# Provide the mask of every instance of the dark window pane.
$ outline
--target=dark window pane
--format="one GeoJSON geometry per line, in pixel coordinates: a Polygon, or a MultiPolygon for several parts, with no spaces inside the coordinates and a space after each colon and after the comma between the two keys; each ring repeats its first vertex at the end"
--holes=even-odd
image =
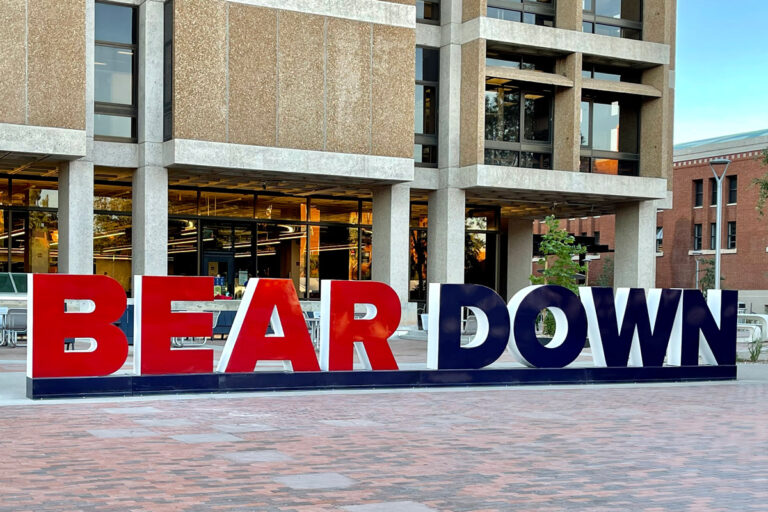
{"type": "Polygon", "coordinates": [[[729,204],[737,202],[737,176],[727,177],[728,187],[728,202],[729,204]]]}
{"type": "Polygon", "coordinates": [[[517,151],[505,150],[485,149],[484,154],[484,163],[487,165],[495,165],[517,167],[519,159],[519,154],[517,151]]]}
{"type": "Polygon", "coordinates": [[[547,153],[521,152],[520,155],[520,167],[539,169],[551,169],[551,154],[547,153]]]}
{"type": "Polygon", "coordinates": [[[641,31],[636,29],[628,28],[621,28],[621,37],[623,38],[635,40],[641,40],[641,31]]]}
{"type": "Polygon", "coordinates": [[[94,131],[95,135],[100,136],[122,138],[131,138],[133,131],[133,118],[124,116],[120,116],[101,114],[94,114],[94,131]]]}
{"type": "Polygon", "coordinates": [[[498,235],[491,233],[467,233],[465,236],[465,283],[472,284],[479,284],[492,288],[496,287],[496,250],[498,235]]]}
{"type": "Polygon", "coordinates": [[[130,215],[94,215],[94,226],[93,245],[95,273],[99,275],[106,275],[118,281],[126,291],[131,289],[132,230],[132,219],[130,215]]]}
{"type": "Polygon", "coordinates": [[[439,50],[417,47],[415,57],[416,80],[423,81],[439,81],[439,50]]]}
{"type": "Polygon", "coordinates": [[[513,142],[519,142],[520,119],[519,100],[520,93],[516,87],[510,86],[500,87],[489,85],[486,89],[485,103],[486,111],[485,122],[486,140],[495,140],[513,142]]]}
{"type": "Polygon", "coordinates": [[[410,260],[409,283],[409,301],[426,301],[427,281],[427,232],[424,230],[412,230],[410,238],[410,260]]]}
{"type": "Polygon", "coordinates": [[[693,250],[701,251],[702,247],[702,224],[694,224],[694,231],[693,250]]]}
{"type": "Polygon", "coordinates": [[[233,247],[233,241],[232,224],[225,223],[217,224],[204,223],[202,235],[203,249],[207,251],[231,251],[233,247]]]}
{"type": "Polygon", "coordinates": [[[437,118],[436,114],[437,98],[436,88],[431,86],[415,85],[415,103],[414,132],[417,134],[436,134],[436,127],[437,118]]]}
{"type": "Polygon", "coordinates": [[[527,93],[525,96],[525,129],[524,138],[530,141],[551,142],[551,137],[550,129],[551,121],[551,97],[546,94],[527,93]]]}
{"type": "Polygon", "coordinates": [[[361,245],[360,252],[360,280],[371,280],[372,264],[372,230],[369,228],[360,228],[361,245]]]}
{"type": "Polygon", "coordinates": [[[714,223],[710,223],[710,249],[715,249],[716,247],[716,224],[714,223]]]}
{"type": "Polygon", "coordinates": [[[300,298],[306,298],[306,226],[300,225],[272,224],[258,224],[257,255],[257,276],[265,278],[286,278],[291,279],[300,298]]]}
{"type": "Polygon", "coordinates": [[[58,181],[43,181],[20,179],[13,179],[12,184],[12,205],[44,207],[45,208],[58,208],[58,181]]]}
{"type": "Polygon", "coordinates": [[[198,250],[198,236],[197,222],[191,220],[169,219],[168,224],[168,260],[169,258],[168,271],[168,275],[183,275],[196,276],[198,272],[197,256],[198,250]]]}
{"type": "Polygon", "coordinates": [[[554,17],[549,15],[544,15],[532,13],[525,13],[523,17],[523,22],[525,23],[537,25],[541,26],[554,27],[554,17]]]}
{"type": "Polygon", "coordinates": [[[98,41],[105,41],[129,44],[134,44],[133,29],[133,16],[134,8],[127,6],[120,6],[112,4],[98,3],[95,4],[95,39],[98,41]]]}
{"type": "Polygon", "coordinates": [[[426,164],[437,164],[437,149],[435,145],[430,145],[414,144],[414,159],[415,163],[426,164]]]}
{"type": "Polygon", "coordinates": [[[728,230],[727,235],[727,249],[736,249],[736,221],[732,221],[728,222],[727,229],[728,230]]]}
{"type": "Polygon", "coordinates": [[[440,6],[439,2],[437,2],[426,0],[416,0],[416,16],[417,20],[426,20],[435,21],[439,20],[440,6]]]}
{"type": "Polygon", "coordinates": [[[496,209],[469,207],[465,209],[465,227],[469,230],[498,230],[498,212],[496,209]]]}
{"type": "Polygon", "coordinates": [[[717,203],[717,182],[714,178],[710,178],[709,180],[710,184],[711,196],[710,201],[710,205],[716,205],[717,203]]]}
{"type": "Polygon", "coordinates": [[[625,160],[620,160],[618,164],[618,174],[624,176],[639,176],[639,166],[637,161],[625,160]]]}
{"type": "Polygon", "coordinates": [[[95,65],[94,69],[95,75],[95,101],[128,105],[133,104],[133,62],[134,54],[133,50],[106,46],[96,45],[95,50],[95,65]]]}
{"type": "Polygon", "coordinates": [[[582,31],[585,33],[593,33],[594,27],[593,28],[593,23],[587,22],[582,22],[582,31]]]}
{"type": "Polygon", "coordinates": [[[590,172],[592,171],[591,164],[591,159],[588,157],[581,157],[580,160],[580,172],[590,172]]]}
{"type": "Polygon", "coordinates": [[[697,207],[702,206],[703,202],[703,184],[702,180],[694,180],[693,185],[694,183],[694,206],[697,207]]]}
{"type": "Polygon", "coordinates": [[[357,279],[358,229],[339,226],[310,226],[310,269],[309,292],[310,298],[319,298],[321,281],[332,279],[346,280],[357,279]]]}

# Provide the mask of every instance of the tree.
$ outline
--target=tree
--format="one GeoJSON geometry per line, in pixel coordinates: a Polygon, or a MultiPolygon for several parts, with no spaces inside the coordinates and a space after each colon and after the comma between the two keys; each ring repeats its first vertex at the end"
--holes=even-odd
{"type": "MultiPolygon", "coordinates": [[[[758,199],[756,205],[756,209],[761,217],[764,215],[764,210],[765,204],[768,199],[768,171],[760,177],[752,180],[752,185],[758,187],[758,199]]],[[[768,147],[761,152],[759,159],[762,164],[768,166],[768,147]]]]}
{"type": "Polygon", "coordinates": [[[598,274],[593,283],[593,286],[600,287],[613,287],[615,266],[613,257],[606,255],[603,266],[599,275],[598,274]]]}
{"type": "MultiPolygon", "coordinates": [[[[703,259],[699,262],[705,265],[703,278],[702,276],[698,282],[700,291],[701,290],[706,294],[707,290],[713,289],[715,282],[715,263],[714,259],[703,259]]],[[[722,274],[720,278],[721,282],[725,280],[725,278],[722,274]]]]}
{"type": "Polygon", "coordinates": [[[575,238],[564,229],[559,228],[559,221],[551,214],[544,220],[549,230],[542,236],[542,240],[539,246],[540,258],[537,263],[544,268],[539,275],[531,275],[530,279],[533,284],[544,284],[559,285],[567,288],[576,293],[578,288],[577,274],[586,272],[586,267],[573,259],[586,252],[586,248],[579,244],[575,244],[575,238]]]}

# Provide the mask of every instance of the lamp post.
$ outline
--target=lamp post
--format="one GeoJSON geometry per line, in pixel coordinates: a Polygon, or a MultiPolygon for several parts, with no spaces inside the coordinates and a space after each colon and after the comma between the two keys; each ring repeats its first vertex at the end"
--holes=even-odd
{"type": "Polygon", "coordinates": [[[721,260],[721,232],[722,204],[722,181],[725,176],[731,160],[723,158],[709,160],[709,163],[716,180],[717,192],[716,231],[715,278],[714,289],[719,290],[720,286],[721,260]],[[724,166],[722,174],[718,176],[715,166],[720,166],[724,166]]]}

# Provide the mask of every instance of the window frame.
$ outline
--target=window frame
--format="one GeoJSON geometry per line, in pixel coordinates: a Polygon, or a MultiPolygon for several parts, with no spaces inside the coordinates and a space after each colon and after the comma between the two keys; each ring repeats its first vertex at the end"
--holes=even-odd
{"type": "Polygon", "coordinates": [[[485,108],[483,125],[484,133],[484,153],[490,150],[503,150],[516,152],[518,157],[518,167],[522,167],[522,153],[528,153],[549,155],[549,170],[553,167],[552,162],[554,147],[554,131],[555,127],[554,110],[554,90],[536,84],[511,80],[504,84],[488,84],[487,80],[492,77],[486,76],[486,92],[489,85],[498,88],[502,88],[509,85],[517,88],[519,117],[518,142],[490,140],[485,138],[486,115],[485,108]],[[525,139],[525,95],[531,93],[549,96],[549,109],[548,118],[549,142],[544,142],[525,139]]]}
{"type": "MultiPolygon", "coordinates": [[[[620,18],[607,17],[596,14],[596,0],[592,0],[591,9],[582,9],[582,32],[595,34],[595,28],[597,24],[626,29],[638,30],[639,34],[638,40],[643,41],[643,25],[642,21],[636,21],[620,18]],[[584,32],[585,24],[591,24],[591,32],[584,32]]],[[[643,20],[643,2],[640,2],[640,12],[639,19],[643,20]]],[[[634,39],[625,37],[621,34],[620,38],[625,39],[634,39]]]]}
{"type": "MultiPolygon", "coordinates": [[[[621,98],[605,97],[600,97],[600,95],[583,95],[581,99],[580,103],[588,103],[588,144],[580,144],[580,156],[581,160],[588,159],[589,163],[588,170],[580,169],[581,172],[586,172],[593,173],[594,159],[607,159],[627,162],[631,162],[636,170],[633,174],[623,174],[619,173],[616,175],[629,176],[640,176],[640,152],[636,153],[617,151],[612,151],[593,149],[594,137],[594,103],[600,103],[605,104],[606,99],[618,102],[621,110],[621,98]]],[[[641,117],[638,109],[636,137],[636,143],[639,151],[640,147],[641,125],[641,117]]]]}
{"type": "Polygon", "coordinates": [[[738,199],[738,181],[737,176],[727,176],[728,194],[727,201],[727,205],[736,204],[738,199]]]}
{"type": "Polygon", "coordinates": [[[94,133],[94,140],[112,142],[129,142],[134,143],[138,141],[138,90],[139,60],[138,56],[139,42],[139,27],[138,6],[97,0],[96,4],[116,5],[121,7],[130,8],[132,12],[132,37],[134,42],[130,44],[94,39],[94,52],[98,46],[132,51],[132,92],[131,105],[126,105],[94,100],[94,115],[105,115],[130,118],[131,122],[131,137],[120,137],[101,135],[94,133]]]}
{"type": "Polygon", "coordinates": [[[693,225],[693,251],[702,251],[702,223],[698,223],[693,225]]]}
{"type": "MultiPolygon", "coordinates": [[[[554,0],[547,5],[542,2],[527,0],[522,0],[518,2],[507,0],[488,0],[487,4],[487,8],[493,8],[506,10],[510,11],[519,12],[521,16],[519,23],[525,23],[525,14],[531,14],[545,16],[551,16],[552,20],[552,28],[556,27],[556,0],[554,0]]],[[[486,9],[486,17],[494,19],[499,19],[494,17],[489,16],[486,9]]],[[[548,25],[539,25],[532,23],[535,25],[548,27],[548,25]]],[[[507,20],[506,21],[516,22],[518,21],[507,20]]]]}
{"type": "Polygon", "coordinates": [[[715,223],[710,223],[710,249],[715,251],[716,247],[717,225],[716,223],[715,223]]]}
{"type": "Polygon", "coordinates": [[[427,50],[437,52],[438,72],[438,81],[420,80],[415,80],[415,86],[434,87],[435,91],[435,103],[434,107],[435,115],[435,134],[416,133],[414,130],[414,145],[418,144],[424,146],[433,146],[435,153],[435,162],[416,162],[414,159],[414,165],[418,167],[438,168],[439,132],[439,75],[440,71],[439,64],[440,60],[439,55],[440,49],[427,46],[417,45],[415,50],[427,50]]]}
{"type": "Polygon", "coordinates": [[[440,0],[416,0],[415,4],[416,6],[416,22],[419,23],[434,25],[440,25],[441,21],[441,4],[440,0]],[[437,17],[435,18],[418,18],[418,6],[419,2],[426,4],[426,3],[436,5],[437,17]]]}
{"type": "Polygon", "coordinates": [[[736,221],[728,221],[727,224],[727,236],[726,249],[736,249],[736,244],[737,240],[736,238],[737,234],[736,225],[736,221]]]}
{"type": "Polygon", "coordinates": [[[693,208],[703,207],[703,179],[693,180],[693,208]]]}

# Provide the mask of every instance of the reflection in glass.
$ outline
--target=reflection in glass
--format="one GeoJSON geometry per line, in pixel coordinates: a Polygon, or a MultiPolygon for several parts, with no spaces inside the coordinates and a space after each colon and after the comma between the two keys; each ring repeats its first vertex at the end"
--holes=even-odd
{"type": "Polygon", "coordinates": [[[372,250],[372,230],[369,228],[360,228],[361,238],[360,270],[360,280],[371,280],[372,250]]]}
{"type": "Polygon", "coordinates": [[[522,21],[522,13],[518,11],[513,10],[494,7],[489,6],[487,9],[487,17],[510,21],[518,22],[522,21]]]}
{"type": "Polygon", "coordinates": [[[133,51],[130,49],[96,45],[95,50],[94,74],[95,80],[95,101],[127,105],[131,105],[133,101],[133,51]]]}
{"type": "Polygon", "coordinates": [[[415,80],[420,81],[430,81],[435,82],[439,81],[439,50],[417,47],[415,53],[415,80]]]}
{"type": "Polygon", "coordinates": [[[409,292],[409,301],[418,302],[426,301],[427,295],[427,230],[412,230],[410,238],[409,292]]]}
{"type": "Polygon", "coordinates": [[[94,126],[95,134],[100,136],[120,138],[132,138],[133,129],[133,121],[132,117],[101,114],[94,114],[94,126]]]}
{"type": "Polygon", "coordinates": [[[590,107],[589,102],[581,101],[580,120],[580,126],[581,146],[590,146],[589,125],[589,109],[590,107]]]}
{"type": "Polygon", "coordinates": [[[257,240],[257,276],[265,278],[282,278],[291,279],[300,298],[306,298],[306,227],[301,225],[259,223],[258,227],[257,240]]]}
{"type": "Polygon", "coordinates": [[[111,4],[96,2],[95,7],[95,40],[102,41],[129,44],[134,43],[133,15],[134,9],[128,6],[122,6],[111,4]]]}
{"type": "Polygon", "coordinates": [[[260,194],[257,198],[256,218],[267,220],[307,220],[307,198],[295,197],[264,195],[260,194]]]}
{"type": "Polygon", "coordinates": [[[417,20],[439,21],[440,5],[438,1],[422,0],[416,0],[416,16],[417,20]]]}
{"type": "Polygon", "coordinates": [[[311,199],[310,206],[310,221],[316,222],[320,221],[327,222],[334,222],[356,224],[358,221],[358,201],[352,200],[326,199],[311,199]]]}
{"type": "Polygon", "coordinates": [[[183,275],[194,276],[198,275],[198,221],[182,219],[169,219],[168,226],[168,275],[183,275]]]}
{"type": "Polygon", "coordinates": [[[118,281],[126,291],[131,289],[132,230],[132,219],[130,215],[119,215],[99,214],[94,216],[94,228],[93,243],[95,271],[97,275],[106,275],[118,281]]]}
{"type": "Polygon", "coordinates": [[[412,203],[410,210],[410,226],[415,227],[426,228],[428,225],[428,205],[426,204],[412,203]]]}
{"type": "Polygon", "coordinates": [[[96,183],[94,186],[94,210],[121,211],[130,212],[132,208],[132,187],[129,185],[109,185],[96,183]]]}
{"type": "Polygon", "coordinates": [[[552,169],[551,158],[551,154],[547,153],[529,152],[520,152],[520,167],[539,169],[552,169]]]}
{"type": "Polygon", "coordinates": [[[428,164],[437,164],[437,150],[436,146],[432,145],[422,144],[414,144],[414,159],[415,163],[428,164]]]}
{"type": "Polygon", "coordinates": [[[319,298],[321,280],[336,279],[344,280],[357,279],[358,229],[341,226],[310,226],[310,265],[309,298],[319,298]]]}
{"type": "Polygon", "coordinates": [[[201,191],[199,198],[199,211],[201,216],[232,217],[238,217],[253,218],[254,214],[254,198],[253,194],[246,194],[215,192],[201,191]]]}
{"type": "Polygon", "coordinates": [[[233,295],[235,299],[241,298],[245,290],[245,286],[248,280],[255,275],[256,269],[256,256],[254,253],[254,239],[252,235],[252,230],[249,226],[236,225],[234,229],[234,284],[234,291],[233,295]]]}
{"type": "Polygon", "coordinates": [[[483,285],[495,289],[496,287],[496,257],[497,235],[485,233],[466,233],[465,240],[465,283],[483,285]]]}
{"type": "Polygon", "coordinates": [[[436,134],[436,104],[437,100],[435,87],[416,84],[415,89],[415,101],[414,132],[417,134],[436,134]]]}
{"type": "Polygon", "coordinates": [[[612,151],[619,151],[619,120],[620,110],[618,101],[608,103],[593,103],[593,149],[612,151]]]}
{"type": "Polygon", "coordinates": [[[484,152],[484,163],[487,165],[495,165],[517,167],[519,163],[519,152],[510,150],[487,149],[487,147],[484,152]]]}
{"type": "Polygon", "coordinates": [[[226,223],[203,223],[202,239],[204,251],[231,251],[233,247],[233,239],[232,224],[226,223]]]}
{"type": "Polygon", "coordinates": [[[551,102],[549,97],[542,94],[525,93],[525,131],[524,136],[526,140],[542,142],[551,142],[550,125],[550,108],[551,102]]]}
{"type": "Polygon", "coordinates": [[[58,208],[58,181],[50,181],[18,179],[12,179],[12,205],[32,206],[48,208],[58,208]]]}
{"type": "Polygon", "coordinates": [[[520,128],[520,89],[513,86],[503,86],[487,85],[485,96],[485,140],[491,140],[513,142],[519,142],[520,128]]]}
{"type": "Polygon", "coordinates": [[[187,190],[169,189],[168,194],[168,208],[169,214],[186,215],[197,215],[197,205],[198,201],[197,196],[197,191],[193,190],[187,190]]]}

